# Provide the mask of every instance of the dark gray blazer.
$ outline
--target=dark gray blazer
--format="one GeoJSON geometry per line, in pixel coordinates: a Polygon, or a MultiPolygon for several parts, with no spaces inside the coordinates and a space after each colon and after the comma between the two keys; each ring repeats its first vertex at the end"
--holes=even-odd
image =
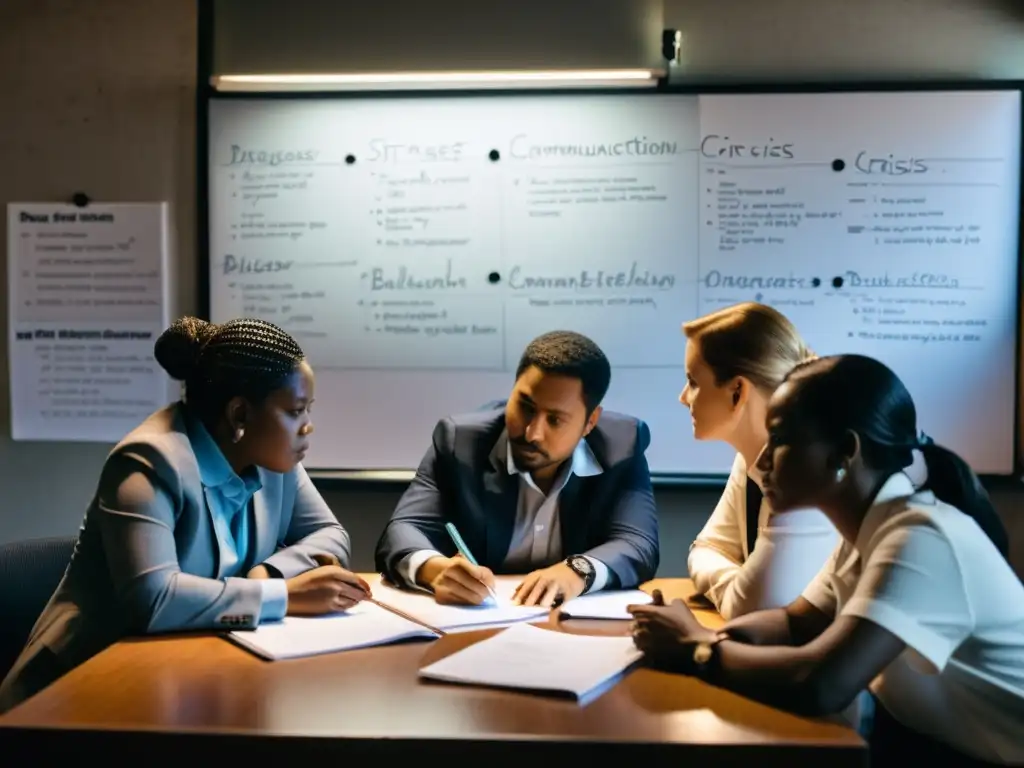
{"type": "MultiPolygon", "coordinates": [[[[456,550],[443,525],[453,522],[479,563],[499,573],[510,546],[518,503],[519,479],[490,457],[504,429],[504,402],[489,410],[443,419],[434,428],[432,443],[376,546],[376,568],[392,581],[402,583],[396,568],[407,555],[428,548],[452,557],[456,550]]],[[[559,495],[559,515],[564,555],[582,554],[602,561],[610,571],[607,588],[631,588],[653,577],[659,564],[658,524],[649,471],[644,454],[651,437],[644,421],[605,410],[586,440],[604,472],[587,478],[572,475],[559,495]]]]}
{"type": "MultiPolygon", "coordinates": [[[[0,711],[4,711],[124,636],[182,630],[242,629],[255,627],[263,601],[259,581],[237,577],[217,580],[219,547],[200,476],[200,469],[188,437],[184,407],[178,403],[155,413],[119,443],[106,460],[95,497],[89,507],[70,566],[33,630],[26,647],[0,688],[0,711]]],[[[350,555],[349,538],[300,465],[287,475],[258,470],[262,487],[252,498],[252,542],[245,567],[265,562],[287,579],[316,566],[312,554],[332,554],[346,565],[350,555]]]]}

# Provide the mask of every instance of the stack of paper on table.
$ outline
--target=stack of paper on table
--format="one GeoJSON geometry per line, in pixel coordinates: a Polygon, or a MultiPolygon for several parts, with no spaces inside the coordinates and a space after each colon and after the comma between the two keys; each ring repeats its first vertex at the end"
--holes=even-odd
{"type": "Polygon", "coordinates": [[[653,599],[651,595],[640,590],[619,590],[617,591],[599,592],[578,597],[563,604],[560,609],[562,614],[567,617],[585,619],[632,620],[632,615],[625,609],[632,604],[649,604],[653,599]]]}
{"type": "Polygon", "coordinates": [[[420,675],[425,678],[455,683],[527,690],[572,695],[581,705],[591,701],[614,685],[628,668],[642,657],[630,637],[598,637],[577,635],[544,629],[527,624],[518,624],[420,670],[420,675]]]}
{"type": "Polygon", "coordinates": [[[241,646],[261,657],[271,660],[301,657],[387,644],[415,637],[435,638],[438,633],[372,603],[364,601],[344,612],[317,617],[285,617],[282,621],[262,624],[252,631],[234,631],[229,633],[229,638],[241,646]]]}
{"type": "Polygon", "coordinates": [[[528,607],[513,605],[512,596],[520,578],[499,578],[496,585],[497,605],[492,602],[478,606],[441,605],[436,602],[433,594],[414,590],[399,589],[383,582],[378,578],[370,582],[373,598],[381,604],[395,609],[413,620],[445,632],[453,632],[507,625],[546,617],[551,609],[536,606],[528,607]]]}

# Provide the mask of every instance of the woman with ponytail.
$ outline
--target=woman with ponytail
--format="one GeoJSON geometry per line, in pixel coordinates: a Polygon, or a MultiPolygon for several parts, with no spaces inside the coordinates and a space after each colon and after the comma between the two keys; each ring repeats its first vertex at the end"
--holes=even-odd
{"type": "Polygon", "coordinates": [[[692,675],[774,705],[813,716],[839,712],[869,685],[877,703],[871,740],[873,765],[932,760],[948,765],[1024,764],[1024,587],[1006,560],[1007,534],[977,477],[959,457],[918,432],[914,403],[900,379],[883,364],[866,356],[848,355],[815,360],[797,367],[772,397],[767,413],[768,442],[757,462],[767,497],[776,511],[807,507],[821,508],[843,538],[821,573],[788,608],[753,613],[731,622],[717,634],[702,628],[684,604],[634,606],[634,640],[652,665],[692,675]],[[918,489],[904,472],[918,450],[923,456],[929,477],[918,489]]]}

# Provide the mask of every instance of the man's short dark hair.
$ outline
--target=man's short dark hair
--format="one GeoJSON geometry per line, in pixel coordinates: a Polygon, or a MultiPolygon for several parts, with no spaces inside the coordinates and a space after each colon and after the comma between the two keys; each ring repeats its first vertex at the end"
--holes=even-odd
{"type": "Polygon", "coordinates": [[[610,385],[611,373],[610,363],[598,345],[586,336],[572,331],[552,331],[535,338],[527,347],[522,356],[516,371],[516,380],[530,367],[536,367],[545,373],[577,378],[581,381],[584,401],[588,416],[600,405],[610,385]]]}

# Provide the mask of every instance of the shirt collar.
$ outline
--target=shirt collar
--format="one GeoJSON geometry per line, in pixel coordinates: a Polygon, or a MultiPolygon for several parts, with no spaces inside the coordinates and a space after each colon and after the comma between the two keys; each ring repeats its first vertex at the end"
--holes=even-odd
{"type": "MultiPolygon", "coordinates": [[[[603,474],[603,469],[586,440],[580,439],[573,451],[569,472],[579,477],[588,477],[603,474]]],[[[520,471],[515,465],[510,446],[510,442],[507,430],[503,430],[499,439],[492,450],[490,458],[493,465],[499,468],[504,468],[509,475],[520,475],[520,471]]]]}
{"type": "Polygon", "coordinates": [[[199,418],[189,413],[186,417],[187,430],[190,442],[197,461],[202,484],[209,488],[218,488],[234,483],[242,486],[252,494],[261,488],[257,470],[251,467],[239,476],[233,469],[211,435],[199,418]]]}
{"type": "Polygon", "coordinates": [[[864,553],[874,535],[896,509],[896,502],[905,502],[913,498],[916,503],[935,505],[935,495],[928,491],[917,491],[909,477],[904,472],[897,472],[890,476],[881,487],[863,520],[857,535],[855,547],[859,553],[864,553]]]}

